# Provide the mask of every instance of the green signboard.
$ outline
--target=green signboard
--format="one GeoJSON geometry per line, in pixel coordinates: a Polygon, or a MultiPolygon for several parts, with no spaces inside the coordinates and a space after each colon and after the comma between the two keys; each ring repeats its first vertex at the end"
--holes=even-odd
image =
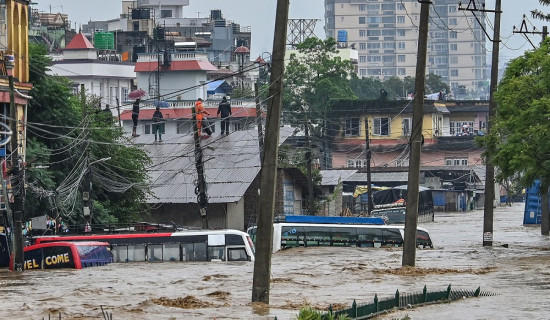
{"type": "Polygon", "coordinates": [[[105,50],[114,50],[115,48],[114,37],[114,33],[112,32],[95,32],[94,35],[94,46],[96,49],[105,50]]]}

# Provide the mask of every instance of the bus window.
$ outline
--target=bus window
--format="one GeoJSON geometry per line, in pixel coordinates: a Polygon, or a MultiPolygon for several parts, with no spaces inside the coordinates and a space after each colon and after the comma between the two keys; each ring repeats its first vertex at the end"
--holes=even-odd
{"type": "Polygon", "coordinates": [[[281,247],[284,248],[299,247],[297,246],[303,245],[304,235],[303,227],[295,226],[283,226],[281,229],[281,247]]]}
{"type": "Polygon", "coordinates": [[[127,262],[139,262],[146,261],[145,257],[146,252],[146,248],[145,245],[130,245],[126,248],[128,248],[127,255],[127,262]]]}
{"type": "Polygon", "coordinates": [[[254,243],[256,242],[256,238],[257,228],[251,228],[247,230],[248,233],[251,239],[254,243]]]}
{"type": "Polygon", "coordinates": [[[225,247],[223,246],[208,246],[208,261],[225,261],[225,247]]]}
{"type": "Polygon", "coordinates": [[[383,239],[382,232],[381,228],[362,228],[358,227],[357,230],[358,247],[380,247],[383,239]]]}
{"type": "Polygon", "coordinates": [[[148,261],[152,262],[157,261],[162,261],[163,253],[163,245],[159,244],[155,244],[155,245],[150,244],[147,246],[148,254],[148,261]]]}
{"type": "Polygon", "coordinates": [[[234,248],[227,248],[227,260],[230,261],[248,261],[248,258],[245,247],[236,247],[234,248]]]}
{"type": "Polygon", "coordinates": [[[180,261],[180,245],[178,244],[165,244],[164,247],[162,259],[164,261],[180,261]]]}
{"type": "Polygon", "coordinates": [[[113,246],[112,250],[114,262],[128,262],[127,256],[128,254],[127,249],[128,251],[128,247],[126,246],[113,246]]]}
{"type": "Polygon", "coordinates": [[[306,242],[306,246],[330,246],[331,242],[331,238],[330,229],[322,227],[306,226],[304,230],[306,242]]]}
{"type": "Polygon", "coordinates": [[[186,261],[207,261],[207,244],[205,243],[189,243],[183,245],[184,247],[184,256],[186,261]]]}
{"type": "Polygon", "coordinates": [[[351,246],[355,247],[357,242],[357,236],[356,229],[352,228],[344,227],[338,227],[336,228],[331,228],[331,235],[333,246],[351,246]]]}
{"type": "Polygon", "coordinates": [[[225,237],[225,245],[245,245],[245,243],[242,235],[238,234],[226,234],[225,237]]]}
{"type": "Polygon", "coordinates": [[[403,241],[402,236],[399,229],[384,229],[383,232],[383,240],[382,245],[387,246],[401,246],[403,245],[403,241]]]}

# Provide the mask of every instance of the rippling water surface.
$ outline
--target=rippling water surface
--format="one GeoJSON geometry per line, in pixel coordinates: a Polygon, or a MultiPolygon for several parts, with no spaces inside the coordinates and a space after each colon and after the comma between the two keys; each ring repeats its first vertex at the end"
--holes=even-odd
{"type": "Polygon", "coordinates": [[[416,251],[416,270],[401,270],[402,249],[346,248],[297,248],[273,254],[270,306],[250,302],[253,272],[253,262],[224,263],[212,262],[111,264],[107,266],[80,270],[29,271],[19,275],[0,268],[0,303],[2,319],[59,319],[103,319],[101,307],[115,319],[259,319],[294,319],[302,305],[308,304],[316,308],[347,306],[355,299],[358,304],[371,303],[376,293],[380,299],[393,296],[396,290],[409,293],[422,291],[424,284],[430,290],[443,290],[450,284],[454,287],[467,290],[481,289],[498,295],[488,297],[470,298],[455,302],[399,311],[379,317],[377,319],[393,319],[408,316],[412,319],[548,319],[550,279],[550,239],[540,235],[540,227],[523,227],[523,204],[496,208],[494,215],[494,247],[482,248],[483,210],[464,213],[436,213],[435,222],[421,225],[430,231],[435,248],[416,251]]]}

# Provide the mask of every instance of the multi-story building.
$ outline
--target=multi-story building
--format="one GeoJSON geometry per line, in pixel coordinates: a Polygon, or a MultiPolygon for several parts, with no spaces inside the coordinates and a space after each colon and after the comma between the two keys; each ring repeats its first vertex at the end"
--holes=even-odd
{"type": "MultiPolygon", "coordinates": [[[[359,51],[358,68],[358,77],[374,77],[382,80],[394,76],[402,78],[406,76],[415,77],[418,34],[420,19],[420,4],[415,0],[390,1],[380,0],[325,0],[325,27],[327,36],[352,45],[359,51]]],[[[456,99],[475,98],[488,98],[488,80],[489,74],[486,62],[485,34],[483,30],[486,26],[481,18],[482,26],[469,11],[460,11],[458,1],[450,0],[437,0],[430,7],[430,14],[427,71],[440,76],[450,87],[456,99]]]]}

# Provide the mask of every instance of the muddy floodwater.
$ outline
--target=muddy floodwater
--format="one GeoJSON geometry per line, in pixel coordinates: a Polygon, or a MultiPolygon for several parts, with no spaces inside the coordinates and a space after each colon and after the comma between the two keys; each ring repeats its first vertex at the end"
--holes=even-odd
{"type": "Polygon", "coordinates": [[[416,269],[401,268],[402,248],[297,248],[273,254],[269,306],[250,302],[254,264],[250,262],[135,263],[110,265],[80,270],[30,271],[18,274],[0,268],[0,319],[58,319],[60,314],[62,319],[103,319],[102,309],[115,319],[266,319],[294,319],[301,307],[306,304],[319,309],[349,307],[355,298],[358,304],[371,303],[376,293],[380,299],[393,296],[398,289],[401,293],[420,292],[425,284],[429,290],[445,290],[450,283],[456,289],[474,290],[478,287],[496,296],[469,298],[453,302],[397,311],[380,316],[376,319],[400,319],[408,315],[412,319],[550,319],[550,238],[540,235],[540,227],[523,227],[523,204],[515,204],[511,207],[497,207],[494,213],[494,247],[482,247],[483,210],[464,213],[437,213],[434,223],[420,224],[430,231],[435,248],[416,251],[416,269]]]}

